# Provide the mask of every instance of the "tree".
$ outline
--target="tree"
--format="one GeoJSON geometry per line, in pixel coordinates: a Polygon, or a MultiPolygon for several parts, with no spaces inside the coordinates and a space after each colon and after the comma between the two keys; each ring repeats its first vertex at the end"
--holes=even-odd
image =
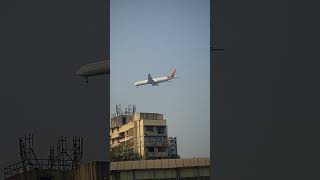
{"type": "Polygon", "coordinates": [[[138,160],[142,160],[142,156],[136,152],[134,151],[133,147],[124,143],[122,143],[112,148],[111,149],[111,157],[112,157],[111,161],[127,161],[138,160]]]}

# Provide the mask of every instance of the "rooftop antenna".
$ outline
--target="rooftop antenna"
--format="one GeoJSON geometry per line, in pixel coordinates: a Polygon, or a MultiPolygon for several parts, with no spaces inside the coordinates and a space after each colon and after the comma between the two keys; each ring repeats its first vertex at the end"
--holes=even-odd
{"type": "Polygon", "coordinates": [[[136,110],[136,105],[133,105],[133,112],[131,113],[135,114],[136,110]]]}

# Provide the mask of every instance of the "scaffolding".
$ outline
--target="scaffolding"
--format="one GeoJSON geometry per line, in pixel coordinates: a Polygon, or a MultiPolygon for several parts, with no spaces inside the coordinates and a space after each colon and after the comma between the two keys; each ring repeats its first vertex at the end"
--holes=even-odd
{"type": "Polygon", "coordinates": [[[5,178],[13,176],[17,174],[25,173],[29,171],[34,169],[43,170],[49,170],[53,169],[60,170],[68,170],[73,169],[79,166],[81,162],[83,154],[83,138],[81,137],[73,136],[71,146],[69,144],[66,136],[59,136],[57,141],[56,146],[50,146],[48,158],[41,159],[36,156],[34,149],[34,134],[30,134],[19,138],[19,147],[20,161],[12,164],[4,168],[4,176],[5,178]]]}

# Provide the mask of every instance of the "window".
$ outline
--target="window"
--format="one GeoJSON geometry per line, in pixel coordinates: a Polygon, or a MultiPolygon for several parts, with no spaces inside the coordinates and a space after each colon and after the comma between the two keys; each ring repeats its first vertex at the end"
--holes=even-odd
{"type": "Polygon", "coordinates": [[[166,137],[160,136],[146,136],[145,139],[145,141],[152,142],[166,142],[166,137]]]}
{"type": "MultiPolygon", "coordinates": [[[[141,113],[140,116],[141,120],[142,119],[154,120],[155,118],[155,120],[159,119],[158,115],[153,113],[141,113]]],[[[161,119],[161,116],[160,117],[161,119]]]]}
{"type": "Polygon", "coordinates": [[[165,127],[157,127],[157,130],[158,134],[164,134],[165,127]]]}
{"type": "Polygon", "coordinates": [[[162,120],[163,119],[163,115],[161,114],[156,114],[155,117],[156,120],[162,120]]]}
{"type": "Polygon", "coordinates": [[[119,134],[119,138],[121,139],[125,137],[125,132],[123,132],[119,134]]]}
{"type": "Polygon", "coordinates": [[[159,147],[158,150],[158,152],[166,152],[166,148],[162,147],[159,147]]]}
{"type": "Polygon", "coordinates": [[[140,113],[140,119],[146,119],[146,117],[145,113],[140,113]]]}
{"type": "Polygon", "coordinates": [[[154,152],[154,147],[148,147],[147,150],[148,148],[148,152],[154,152]]]}
{"type": "Polygon", "coordinates": [[[122,123],[123,125],[126,124],[127,120],[126,117],[122,117],[122,123]]]}
{"type": "Polygon", "coordinates": [[[153,132],[153,126],[145,126],[146,131],[153,132]]]}

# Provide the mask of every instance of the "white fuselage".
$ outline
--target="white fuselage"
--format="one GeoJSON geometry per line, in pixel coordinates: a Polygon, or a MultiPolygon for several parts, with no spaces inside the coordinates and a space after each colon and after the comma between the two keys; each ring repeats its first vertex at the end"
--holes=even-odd
{"type": "Polygon", "coordinates": [[[173,77],[163,76],[165,77],[153,78],[154,83],[150,82],[147,81],[149,80],[144,80],[135,82],[134,84],[135,86],[139,86],[149,84],[154,84],[152,85],[167,81],[170,81],[168,80],[175,78],[173,77]]]}

